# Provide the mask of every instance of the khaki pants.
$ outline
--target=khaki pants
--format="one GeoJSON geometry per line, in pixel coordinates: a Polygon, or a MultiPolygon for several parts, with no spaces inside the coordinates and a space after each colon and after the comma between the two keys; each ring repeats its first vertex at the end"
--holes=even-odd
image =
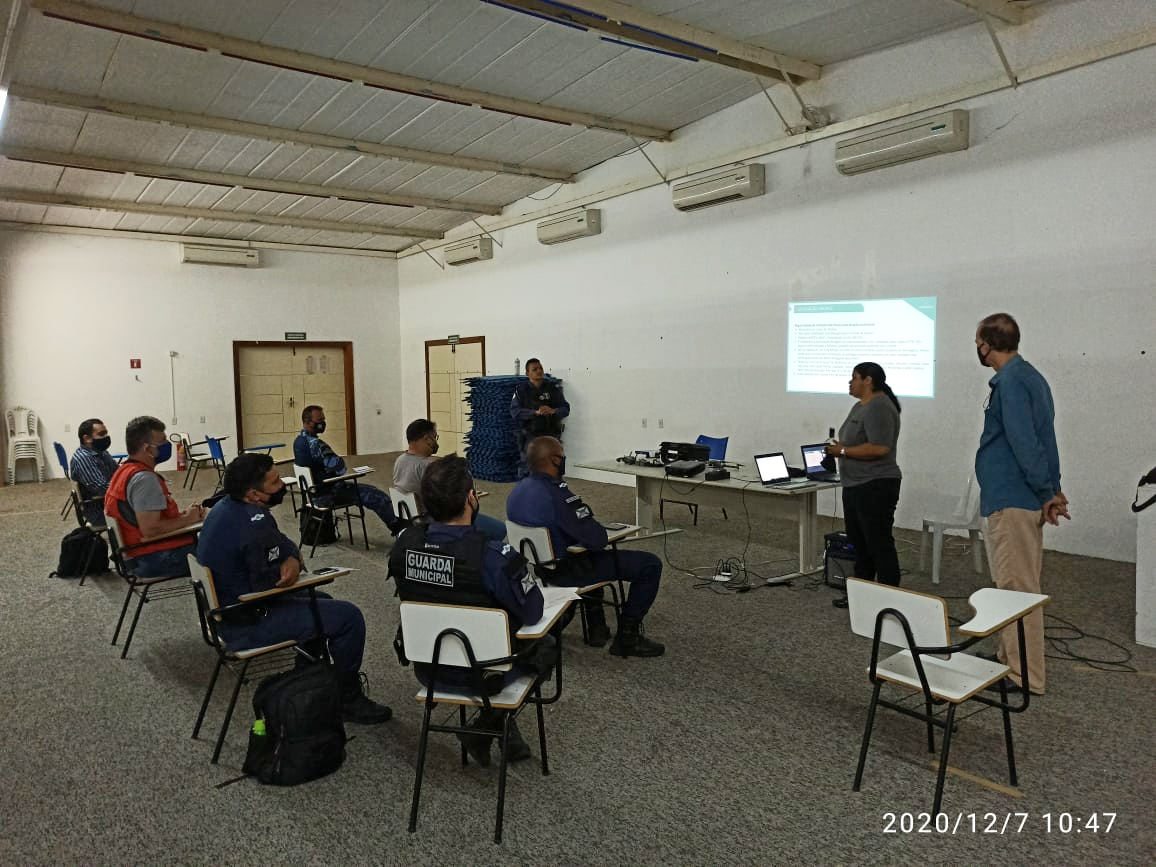
{"type": "MultiPolygon", "coordinates": [[[[986,519],[985,545],[994,581],[998,588],[1040,594],[1043,550],[1043,530],[1040,522],[1041,512],[1008,507],[992,514],[986,519]]],[[[1045,690],[1045,647],[1042,609],[1037,608],[1024,619],[1025,639],[1030,690],[1034,694],[1043,694],[1045,690]]],[[[1011,668],[1010,679],[1022,686],[1022,665],[1020,660],[1017,629],[1014,624],[1002,630],[999,636],[998,659],[1011,668]]]]}

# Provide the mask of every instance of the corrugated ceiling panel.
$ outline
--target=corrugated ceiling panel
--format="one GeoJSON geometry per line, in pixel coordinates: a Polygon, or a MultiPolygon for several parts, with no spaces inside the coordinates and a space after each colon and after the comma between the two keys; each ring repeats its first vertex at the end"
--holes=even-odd
{"type": "Polygon", "coordinates": [[[49,191],[54,190],[59,182],[63,171],[60,167],[5,159],[0,159],[0,186],[49,191]]]}
{"type": "Polygon", "coordinates": [[[71,150],[82,128],[85,116],[83,112],[56,108],[29,103],[16,99],[10,99],[6,105],[3,129],[3,138],[6,143],[25,147],[48,149],[67,152],[71,150]]]}
{"type": "Polygon", "coordinates": [[[103,80],[106,68],[121,37],[111,32],[84,27],[36,14],[27,14],[16,56],[17,80],[23,83],[35,82],[38,86],[87,93],[95,93],[103,80]]]}
{"type": "Polygon", "coordinates": [[[287,6],[286,0],[245,0],[244,4],[204,2],[191,3],[186,0],[139,0],[131,5],[133,13],[143,17],[171,21],[188,26],[220,32],[226,32],[245,39],[259,40],[287,6]]]}
{"type": "Polygon", "coordinates": [[[48,208],[42,205],[19,203],[0,201],[0,220],[30,223],[41,223],[48,208]]]}
{"type": "Polygon", "coordinates": [[[147,184],[147,179],[137,177],[132,179],[135,183],[131,189],[125,189],[127,180],[124,175],[71,168],[62,170],[62,176],[57,186],[57,192],[62,194],[111,199],[121,198],[131,200],[142,191],[147,184]]]}
{"type": "Polygon", "coordinates": [[[180,147],[188,134],[186,128],[153,124],[144,125],[129,119],[95,112],[89,114],[76,141],[74,149],[77,153],[92,154],[110,158],[162,164],[180,147]]]}

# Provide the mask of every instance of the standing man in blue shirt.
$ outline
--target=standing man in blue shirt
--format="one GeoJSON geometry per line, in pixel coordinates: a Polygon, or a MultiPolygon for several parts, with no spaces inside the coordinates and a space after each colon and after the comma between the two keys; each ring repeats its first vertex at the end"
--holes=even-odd
{"type": "Polygon", "coordinates": [[[532,357],[524,364],[528,382],[521,382],[515,389],[510,406],[511,417],[519,426],[519,441],[520,457],[518,471],[518,479],[528,476],[527,452],[528,446],[536,437],[546,435],[561,440],[564,420],[570,413],[570,406],[564,396],[561,384],[552,378],[547,380],[540,360],[532,357]]]}
{"type": "Polygon", "coordinates": [[[80,423],[77,429],[80,445],[71,458],[69,469],[69,478],[78,483],[86,520],[94,524],[104,524],[103,500],[111,479],[117,468],[117,462],[107,453],[112,441],[106,426],[100,419],[90,418],[80,423]]]}
{"type": "MultiPolygon", "coordinates": [[[[979,363],[995,370],[974,467],[981,492],[980,511],[986,521],[985,540],[994,581],[1000,589],[1040,593],[1043,549],[1043,524],[1058,524],[1060,516],[1070,520],[1068,500],[1060,488],[1060,467],[1054,424],[1054,404],[1050,388],[1041,374],[1018,353],[1021,333],[1014,317],[1000,312],[980,321],[974,340],[979,363]]],[[[1042,611],[1038,609],[1025,619],[1028,689],[1041,696],[1045,690],[1045,649],[1042,611]]],[[[1002,630],[999,639],[998,659],[1011,668],[1009,688],[1022,690],[1024,666],[1019,657],[1017,631],[1013,625],[1002,630]]]]}
{"type": "MultiPolygon", "coordinates": [[[[213,507],[205,521],[196,548],[197,561],[211,571],[220,607],[234,605],[241,595],[296,584],[304,562],[297,546],[280,531],[270,510],[284,499],[285,487],[270,455],[244,452],[226,467],[223,483],[227,495],[213,507]]],[[[342,715],[346,722],[375,725],[391,719],[391,709],[370,700],[363,691],[360,675],[366,632],[363,614],[352,602],[336,600],[318,591],[316,604],[343,694],[342,715]]],[[[306,593],[285,596],[222,621],[219,632],[232,649],[240,650],[294,640],[303,644],[318,639],[312,605],[306,593]]]]}
{"type": "MultiPolygon", "coordinates": [[[[607,530],[596,520],[592,509],[564,482],[565,454],[563,443],[551,436],[540,436],[530,443],[528,458],[531,475],[516,484],[507,501],[507,515],[510,520],[525,526],[548,528],[557,564],[552,583],[578,587],[618,577],[630,583],[629,595],[622,607],[617,633],[610,647],[610,653],[620,656],[654,657],[664,655],[664,645],[643,635],[642,622],[658,593],[663,563],[652,553],[640,551],[609,551],[607,530]],[[585,553],[574,555],[566,553],[570,545],[580,545],[587,549],[585,553]]],[[[610,638],[601,598],[583,600],[588,626],[588,644],[601,647],[610,638]]]]}
{"type": "Polygon", "coordinates": [[[359,480],[355,483],[339,482],[326,486],[320,484],[325,480],[341,476],[346,472],[346,464],[320,436],[325,431],[326,421],[323,407],[312,405],[304,408],[302,412],[303,428],[293,443],[295,464],[311,469],[314,485],[321,491],[329,491],[318,496],[319,505],[348,505],[358,498],[361,505],[378,515],[394,537],[404,528],[405,524],[397,518],[388,494],[376,487],[359,480]]]}

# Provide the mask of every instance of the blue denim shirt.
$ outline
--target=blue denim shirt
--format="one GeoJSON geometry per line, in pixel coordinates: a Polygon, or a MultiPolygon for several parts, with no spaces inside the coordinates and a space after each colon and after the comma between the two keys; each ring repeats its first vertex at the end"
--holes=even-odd
{"type": "Polygon", "coordinates": [[[991,392],[985,412],[984,425],[975,461],[975,470],[980,489],[980,511],[985,517],[1004,508],[1039,509],[1060,490],[1060,466],[1054,426],[1054,403],[1048,383],[1037,370],[1019,355],[1014,355],[989,381],[991,392]]]}

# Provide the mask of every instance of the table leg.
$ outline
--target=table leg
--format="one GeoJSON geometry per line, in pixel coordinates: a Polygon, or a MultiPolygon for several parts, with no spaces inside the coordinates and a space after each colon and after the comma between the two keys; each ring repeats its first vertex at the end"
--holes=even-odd
{"type": "Polygon", "coordinates": [[[798,559],[796,572],[767,579],[767,584],[780,584],[818,572],[822,567],[816,560],[816,542],[818,534],[817,491],[806,491],[796,495],[798,527],[798,559]]]}

